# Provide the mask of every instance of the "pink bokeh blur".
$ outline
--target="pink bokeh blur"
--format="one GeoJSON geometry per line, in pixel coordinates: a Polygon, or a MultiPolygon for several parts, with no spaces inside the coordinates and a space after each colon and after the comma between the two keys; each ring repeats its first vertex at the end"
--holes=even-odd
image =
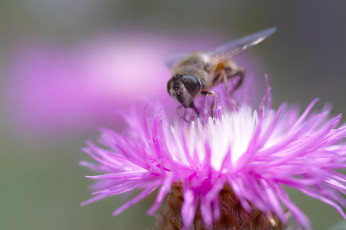
{"type": "Polygon", "coordinates": [[[125,110],[132,104],[142,98],[149,98],[155,95],[168,107],[175,107],[179,104],[167,95],[166,88],[166,83],[170,76],[170,70],[165,66],[164,61],[166,55],[175,50],[186,50],[207,49],[218,44],[219,38],[206,36],[176,37],[152,31],[122,30],[121,32],[113,33],[99,34],[73,44],[66,45],[58,41],[50,41],[21,44],[15,50],[10,68],[12,78],[8,87],[10,106],[8,112],[8,117],[15,133],[22,137],[52,137],[61,136],[66,137],[97,129],[101,126],[105,126],[117,129],[121,128],[121,123],[116,116],[115,110],[125,110]]]}

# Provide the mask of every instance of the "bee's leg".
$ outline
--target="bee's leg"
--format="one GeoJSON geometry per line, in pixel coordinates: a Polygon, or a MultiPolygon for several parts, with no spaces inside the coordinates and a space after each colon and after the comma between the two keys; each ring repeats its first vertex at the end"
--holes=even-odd
{"type": "Polygon", "coordinates": [[[199,116],[199,112],[197,108],[198,107],[194,107],[196,106],[192,103],[190,106],[190,108],[192,108],[195,112],[197,115],[198,118],[199,116]]]}
{"type": "Polygon", "coordinates": [[[229,81],[228,83],[228,78],[226,73],[224,69],[223,68],[220,72],[220,75],[219,75],[222,79],[225,86],[226,91],[228,91],[228,85],[229,81]]]}
{"type": "Polygon", "coordinates": [[[239,79],[235,86],[232,90],[233,91],[239,88],[243,83],[245,75],[245,69],[243,68],[239,68],[238,73],[235,75],[240,77],[239,78],[239,79]]]}
{"type": "Polygon", "coordinates": [[[231,71],[227,76],[225,69],[222,69],[220,72],[220,76],[222,76],[226,91],[228,91],[229,79],[239,76],[239,80],[229,93],[230,97],[233,102],[236,109],[238,108],[238,104],[236,100],[232,97],[233,92],[237,89],[242,85],[245,74],[245,69],[236,67],[233,68],[237,70],[235,70],[231,71]]]}
{"type": "Polygon", "coordinates": [[[212,118],[214,116],[215,108],[215,96],[216,96],[215,92],[211,91],[205,91],[201,92],[202,94],[206,95],[210,95],[214,98],[213,99],[211,107],[211,114],[212,118]]]}
{"type": "Polygon", "coordinates": [[[180,117],[184,119],[184,121],[188,122],[188,119],[186,119],[186,112],[179,113],[181,112],[179,110],[184,107],[181,105],[180,105],[176,108],[176,112],[178,116],[179,117],[180,117]]]}
{"type": "Polygon", "coordinates": [[[230,93],[231,94],[241,86],[243,82],[245,75],[245,69],[243,68],[239,68],[235,70],[230,73],[227,77],[229,79],[236,77],[240,77],[239,78],[236,84],[232,89],[230,93]]]}
{"type": "MultiPolygon", "coordinates": [[[[182,113],[179,110],[183,108],[183,107],[184,106],[180,105],[176,108],[176,112],[178,116],[183,118],[186,122],[189,122],[189,119],[186,118],[186,111],[182,113]]],[[[199,111],[197,107],[194,107],[196,106],[192,103],[190,106],[190,108],[194,110],[194,111],[197,115],[198,118],[199,116],[199,111]]]]}

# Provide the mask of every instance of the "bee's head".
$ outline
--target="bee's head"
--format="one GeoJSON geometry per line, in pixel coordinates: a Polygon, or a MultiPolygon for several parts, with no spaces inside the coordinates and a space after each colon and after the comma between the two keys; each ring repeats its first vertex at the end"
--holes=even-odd
{"type": "Polygon", "coordinates": [[[195,96],[201,91],[202,87],[200,80],[198,80],[195,76],[189,75],[176,75],[169,80],[167,84],[167,90],[170,96],[171,96],[177,99],[185,108],[192,107],[195,96]]]}

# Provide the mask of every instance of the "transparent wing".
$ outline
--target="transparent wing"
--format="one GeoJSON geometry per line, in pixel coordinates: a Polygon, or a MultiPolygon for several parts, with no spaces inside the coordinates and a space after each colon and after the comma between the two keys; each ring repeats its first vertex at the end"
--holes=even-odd
{"type": "Polygon", "coordinates": [[[263,41],[264,40],[268,37],[276,32],[276,28],[274,26],[273,28],[269,28],[246,36],[230,42],[220,46],[214,49],[213,52],[216,53],[222,54],[223,53],[227,53],[232,56],[237,54],[242,51],[263,41]]]}
{"type": "MultiPolygon", "coordinates": [[[[227,59],[228,59],[244,50],[261,42],[274,33],[275,33],[276,29],[274,26],[273,28],[269,28],[246,36],[230,42],[217,47],[210,51],[205,52],[212,57],[210,60],[207,68],[210,70],[220,63],[227,59]]],[[[173,69],[179,62],[183,58],[195,51],[176,51],[167,55],[165,59],[166,66],[170,69],[173,69]]]]}
{"type": "Polygon", "coordinates": [[[176,51],[169,53],[165,58],[165,62],[166,66],[170,69],[172,69],[178,64],[181,59],[185,57],[191,53],[193,52],[191,51],[176,51]]]}
{"type": "Polygon", "coordinates": [[[253,46],[261,42],[276,32],[276,28],[274,27],[273,27],[246,36],[238,39],[217,47],[211,51],[212,55],[211,54],[212,57],[208,64],[208,68],[210,69],[214,68],[214,66],[226,60],[248,48],[253,46]]]}

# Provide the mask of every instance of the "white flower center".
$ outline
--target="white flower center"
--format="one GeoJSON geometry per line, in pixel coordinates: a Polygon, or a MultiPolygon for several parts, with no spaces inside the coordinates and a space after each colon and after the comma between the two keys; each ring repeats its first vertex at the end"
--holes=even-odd
{"type": "Polygon", "coordinates": [[[185,139],[181,134],[179,125],[176,125],[171,128],[172,134],[174,141],[167,141],[173,145],[169,146],[172,151],[174,159],[184,164],[190,164],[185,154],[183,146],[183,138],[184,138],[188,147],[190,157],[194,160],[194,154],[197,154],[200,163],[206,158],[206,145],[209,144],[211,153],[211,165],[216,170],[220,170],[224,159],[229,151],[231,151],[231,158],[232,164],[236,163],[237,161],[247,149],[256,127],[258,120],[258,115],[256,111],[254,112],[248,107],[239,108],[239,111],[231,113],[225,113],[220,120],[214,120],[210,118],[207,125],[202,125],[199,121],[194,123],[190,127],[185,127],[184,131],[185,139]]]}

